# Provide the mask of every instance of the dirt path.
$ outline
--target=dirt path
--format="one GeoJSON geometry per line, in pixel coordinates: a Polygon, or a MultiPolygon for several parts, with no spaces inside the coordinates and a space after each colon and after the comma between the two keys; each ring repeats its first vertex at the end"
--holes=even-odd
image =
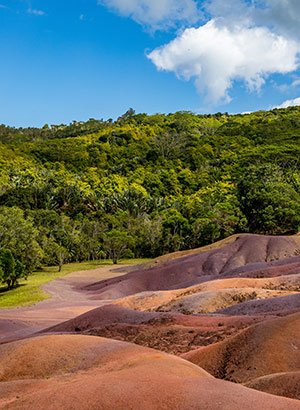
{"type": "Polygon", "coordinates": [[[77,271],[41,286],[44,290],[53,297],[38,303],[30,307],[23,308],[3,309],[0,310],[0,342],[11,340],[16,338],[25,337],[37,331],[70,319],[76,316],[103,305],[108,302],[94,300],[90,300],[86,293],[79,290],[82,285],[94,283],[94,282],[125,274],[133,267],[130,265],[125,265],[120,267],[106,266],[86,271],[77,271]]]}

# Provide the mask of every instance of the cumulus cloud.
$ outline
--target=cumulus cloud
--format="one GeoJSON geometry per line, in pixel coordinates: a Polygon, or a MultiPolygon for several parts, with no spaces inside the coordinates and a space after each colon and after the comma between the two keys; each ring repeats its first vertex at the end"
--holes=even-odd
{"type": "Polygon", "coordinates": [[[276,107],[273,108],[287,108],[291,106],[300,106],[300,97],[290,100],[288,100],[284,102],[280,105],[276,107]]]}
{"type": "Polygon", "coordinates": [[[296,70],[299,64],[298,57],[299,47],[297,43],[282,36],[274,34],[267,27],[249,27],[245,26],[229,28],[223,25],[218,25],[216,21],[212,20],[199,28],[188,28],[174,40],[167,44],[151,52],[148,57],[156,66],[160,70],[173,71],[180,78],[187,80],[194,78],[197,89],[201,93],[205,92],[212,103],[231,101],[228,92],[234,80],[244,80],[250,90],[259,90],[271,73],[280,73],[284,74],[296,70]]]}
{"type": "Polygon", "coordinates": [[[200,20],[201,13],[199,7],[200,2],[196,0],[98,0],[98,4],[106,6],[124,16],[130,17],[138,23],[144,25],[150,26],[155,29],[162,28],[166,28],[174,26],[179,22],[183,22],[191,24],[195,23],[200,20]]]}
{"type": "MultiPolygon", "coordinates": [[[[229,91],[235,81],[242,81],[250,91],[259,90],[271,74],[285,74],[294,72],[299,68],[300,36],[300,0],[98,0],[99,4],[106,6],[124,16],[128,16],[140,24],[157,29],[162,29],[174,27],[182,29],[174,40],[148,54],[148,58],[161,70],[174,72],[178,78],[189,80],[193,79],[199,92],[206,94],[208,100],[213,103],[230,101],[229,91]]],[[[289,86],[294,87],[299,85],[299,81],[295,81],[289,86]]]]}

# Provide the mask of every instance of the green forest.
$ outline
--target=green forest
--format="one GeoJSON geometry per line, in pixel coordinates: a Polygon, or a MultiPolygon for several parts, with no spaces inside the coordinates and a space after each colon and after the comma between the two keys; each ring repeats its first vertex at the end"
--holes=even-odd
{"type": "Polygon", "coordinates": [[[179,112],[172,114],[136,114],[132,108],[115,121],[90,119],[86,122],[74,122],[68,125],[46,125],[42,128],[14,128],[0,124],[0,280],[10,288],[14,287],[19,277],[25,277],[35,269],[47,265],[57,265],[60,270],[64,263],[112,258],[115,263],[121,258],[155,257],[162,254],[202,246],[236,233],[245,232],[278,235],[297,233],[300,225],[300,107],[292,107],[241,115],[216,114],[212,115],[197,115],[191,112],[179,112]]]}

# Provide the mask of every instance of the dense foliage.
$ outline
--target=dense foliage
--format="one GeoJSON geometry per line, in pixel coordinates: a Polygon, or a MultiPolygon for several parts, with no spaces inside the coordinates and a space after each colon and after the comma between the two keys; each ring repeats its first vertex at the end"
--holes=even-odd
{"type": "Polygon", "coordinates": [[[78,261],[112,257],[115,261],[124,255],[151,257],[164,253],[200,246],[238,232],[248,232],[270,234],[287,234],[297,232],[300,224],[300,168],[299,164],[300,144],[300,107],[292,107],[243,115],[216,114],[212,115],[196,115],[190,112],[179,112],[167,115],[136,114],[131,108],[115,122],[92,119],[85,123],[75,122],[69,125],[21,129],[0,125],[0,277],[7,282],[7,271],[16,276],[23,276],[41,264],[56,264],[60,267],[67,261],[78,261]]]}

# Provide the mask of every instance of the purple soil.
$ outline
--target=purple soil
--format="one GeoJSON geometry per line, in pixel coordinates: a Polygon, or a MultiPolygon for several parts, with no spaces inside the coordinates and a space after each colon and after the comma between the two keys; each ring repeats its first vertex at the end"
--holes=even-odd
{"type": "Polygon", "coordinates": [[[140,324],[159,316],[159,313],[153,312],[139,312],[121,307],[117,305],[106,305],[92,310],[75,318],[55,326],[48,328],[44,332],[78,332],[87,330],[96,327],[101,327],[117,323],[140,324]]]}
{"type": "Polygon", "coordinates": [[[257,300],[253,300],[245,302],[223,309],[219,310],[215,312],[216,314],[234,316],[252,315],[267,314],[275,314],[286,315],[290,313],[294,313],[300,310],[300,293],[298,294],[285,296],[267,299],[257,300]]]}
{"type": "Polygon", "coordinates": [[[300,273],[300,260],[299,253],[300,249],[298,237],[276,237],[253,235],[239,237],[232,243],[221,248],[176,259],[170,261],[149,269],[129,273],[123,277],[106,280],[83,287],[83,289],[89,293],[93,299],[115,299],[141,292],[147,290],[168,290],[184,288],[211,280],[229,277],[272,277],[282,275],[300,273]]]}
{"type": "MultiPolygon", "coordinates": [[[[288,314],[300,310],[300,294],[241,303],[209,315],[188,315],[172,312],[153,312],[137,311],[111,304],[110,300],[145,291],[180,289],[212,280],[238,277],[253,278],[269,278],[300,273],[300,237],[276,237],[253,235],[244,235],[221,248],[208,250],[168,261],[155,267],[128,273],[124,276],[108,279],[110,272],[106,276],[84,272],[55,281],[46,286],[54,298],[29,308],[0,311],[0,340],[7,340],[7,336],[23,337],[34,331],[39,331],[38,337],[14,343],[0,344],[3,358],[0,362],[0,374],[4,380],[0,385],[0,407],[7,409],[30,409],[117,410],[141,408],[145,409],[187,409],[226,410],[249,409],[300,410],[300,402],[268,395],[223,381],[205,377],[190,377],[189,372],[202,372],[200,368],[183,363],[177,372],[177,363],[158,352],[142,350],[148,347],[174,354],[183,354],[185,358],[207,370],[217,377],[245,384],[259,390],[298,399],[300,321],[300,316],[288,314]],[[111,340],[91,339],[90,351],[86,351],[89,335],[106,337],[111,340]],[[21,383],[16,374],[34,378],[30,384],[21,383]],[[131,342],[124,347],[129,356],[122,356],[123,344],[110,339],[131,342]],[[36,378],[32,370],[35,365],[39,372],[36,378]],[[279,376],[268,373],[285,372],[279,376]],[[110,350],[115,351],[113,362],[110,350]],[[54,349],[48,349],[50,340],[54,349]],[[297,382],[291,383],[294,374],[297,382]]],[[[284,287],[286,280],[280,278],[284,287]]]]}

